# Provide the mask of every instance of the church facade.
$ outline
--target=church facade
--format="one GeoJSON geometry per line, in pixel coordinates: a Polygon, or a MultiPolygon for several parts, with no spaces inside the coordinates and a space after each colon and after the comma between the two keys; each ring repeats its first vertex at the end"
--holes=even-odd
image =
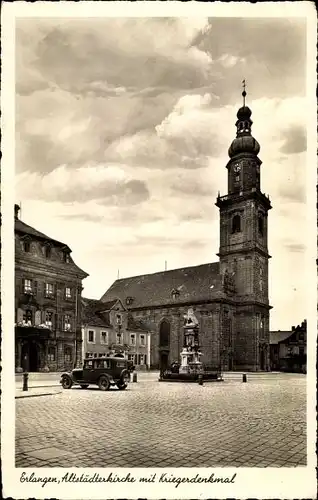
{"type": "Polygon", "coordinates": [[[143,321],[152,332],[151,343],[151,367],[164,370],[173,362],[179,360],[183,342],[184,314],[192,307],[199,322],[199,338],[203,362],[207,366],[224,370],[266,371],[270,369],[269,326],[268,269],[268,212],[271,208],[270,200],[261,190],[261,161],[258,156],[261,147],[252,135],[251,111],[245,104],[245,91],[243,91],[244,105],[238,111],[236,125],[237,133],[228,151],[229,160],[226,166],[228,178],[228,191],[226,195],[217,197],[216,204],[220,212],[220,229],[219,262],[116,280],[100,300],[107,301],[119,298],[135,318],[143,321]]]}

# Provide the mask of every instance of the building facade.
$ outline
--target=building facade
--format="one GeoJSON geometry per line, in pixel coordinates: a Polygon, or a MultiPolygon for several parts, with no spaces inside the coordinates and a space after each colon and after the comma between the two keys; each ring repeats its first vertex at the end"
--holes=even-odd
{"type": "Polygon", "coordinates": [[[274,331],[270,332],[270,355],[271,369],[274,371],[279,371],[303,373],[307,373],[307,322],[305,319],[299,326],[292,326],[291,331],[274,331]]]}
{"type": "Polygon", "coordinates": [[[142,322],[134,320],[132,316],[123,305],[119,299],[115,299],[108,302],[103,302],[92,299],[82,298],[82,318],[83,358],[104,356],[109,355],[121,355],[132,361],[136,368],[141,370],[149,368],[150,364],[150,344],[151,338],[150,333],[142,322]]]}
{"type": "Polygon", "coordinates": [[[153,333],[151,345],[151,363],[154,368],[166,369],[172,362],[178,361],[182,347],[184,316],[191,306],[199,322],[202,360],[206,365],[227,370],[270,370],[269,327],[268,271],[268,212],[271,208],[270,199],[261,192],[261,161],[258,156],[261,147],[251,134],[251,111],[245,104],[245,92],[243,92],[244,104],[237,113],[236,134],[228,152],[230,158],[226,166],[228,179],[228,191],[226,195],[217,197],[216,204],[220,211],[220,241],[218,262],[118,280],[106,291],[101,300],[106,302],[118,297],[135,319],[143,319],[153,333]]]}
{"type": "Polygon", "coordinates": [[[47,236],[21,221],[18,216],[20,206],[16,205],[15,210],[15,365],[16,371],[59,371],[70,370],[81,363],[82,348],[81,325],[81,304],[82,280],[89,275],[79,268],[74,262],[71,256],[71,249],[66,245],[47,236]]]}

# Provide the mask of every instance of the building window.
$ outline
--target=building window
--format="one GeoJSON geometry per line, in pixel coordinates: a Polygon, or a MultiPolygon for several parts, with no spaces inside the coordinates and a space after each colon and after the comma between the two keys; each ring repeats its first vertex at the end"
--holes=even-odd
{"type": "Polygon", "coordinates": [[[31,326],[32,324],[32,311],[30,310],[25,310],[23,314],[23,325],[27,326],[31,326]]]}
{"type": "Polygon", "coordinates": [[[71,319],[70,315],[64,315],[64,331],[70,331],[71,329],[71,319]]]}
{"type": "Polygon", "coordinates": [[[47,311],[46,314],[45,322],[46,326],[48,326],[50,328],[52,327],[53,319],[53,313],[49,311],[47,311]]]}
{"type": "Polygon", "coordinates": [[[106,331],[101,331],[101,336],[100,334],[101,342],[101,343],[106,344],[108,344],[108,332],[106,331]]]}
{"type": "Polygon", "coordinates": [[[168,321],[164,320],[163,320],[160,325],[159,338],[159,346],[161,347],[165,347],[169,346],[170,340],[170,324],[168,321]]]}
{"type": "Polygon", "coordinates": [[[67,299],[71,299],[72,295],[71,293],[71,289],[70,287],[66,287],[65,290],[65,298],[67,299]]]}
{"type": "Polygon", "coordinates": [[[88,342],[93,343],[95,343],[95,332],[93,330],[89,330],[88,333],[88,342]]]}
{"type": "Polygon", "coordinates": [[[122,323],[122,318],[120,314],[117,314],[116,317],[116,323],[119,325],[123,324],[122,323]]]}
{"type": "Polygon", "coordinates": [[[173,300],[175,300],[179,297],[180,293],[178,290],[173,289],[171,292],[171,297],[172,295],[173,300]]]}
{"type": "Polygon", "coordinates": [[[261,317],[260,313],[256,313],[256,319],[257,331],[261,330],[260,329],[261,319],[261,317]]]}
{"type": "Polygon", "coordinates": [[[145,346],[146,344],[145,340],[145,336],[146,335],[142,334],[140,336],[140,344],[141,346],[145,346]]]}
{"type": "Polygon", "coordinates": [[[135,354],[128,354],[128,361],[130,361],[134,362],[135,356],[135,354]]]}
{"type": "Polygon", "coordinates": [[[118,345],[119,343],[121,346],[122,342],[122,333],[118,332],[116,335],[116,340],[118,345]]]}
{"type": "Polygon", "coordinates": [[[135,345],[136,343],[136,335],[134,334],[130,334],[130,345],[135,345]]]}
{"type": "Polygon", "coordinates": [[[27,294],[32,294],[33,290],[32,285],[32,280],[28,279],[25,279],[24,282],[24,293],[27,294]]]}
{"type": "Polygon", "coordinates": [[[145,364],[145,356],[144,354],[140,354],[139,357],[139,364],[141,365],[145,364]]]}
{"type": "Polygon", "coordinates": [[[31,245],[29,240],[25,240],[23,243],[24,251],[27,253],[31,252],[30,251],[31,245]]]}
{"type": "Polygon", "coordinates": [[[48,350],[48,362],[54,362],[55,360],[56,349],[53,347],[49,347],[48,350]]]}
{"type": "Polygon", "coordinates": [[[50,283],[46,283],[45,286],[45,295],[47,298],[51,298],[54,297],[54,284],[50,283]]]}
{"type": "Polygon", "coordinates": [[[70,256],[69,252],[64,251],[63,254],[63,259],[65,263],[70,263],[70,256]]]}
{"type": "Polygon", "coordinates": [[[64,354],[64,358],[65,362],[71,362],[72,358],[72,351],[71,347],[65,347],[64,354]]]}
{"type": "Polygon", "coordinates": [[[46,245],[45,248],[45,256],[46,258],[50,258],[51,256],[51,247],[50,245],[46,245]]]}
{"type": "Polygon", "coordinates": [[[234,215],[233,219],[232,220],[232,233],[242,232],[241,231],[241,219],[239,215],[234,215]]]}

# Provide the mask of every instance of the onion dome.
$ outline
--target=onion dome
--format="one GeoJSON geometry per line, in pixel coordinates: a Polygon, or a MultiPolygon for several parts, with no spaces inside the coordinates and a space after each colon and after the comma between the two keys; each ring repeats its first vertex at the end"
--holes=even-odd
{"type": "Polygon", "coordinates": [[[233,140],[231,145],[228,151],[228,153],[230,157],[231,158],[238,154],[243,153],[252,153],[256,155],[258,155],[258,154],[260,150],[260,146],[257,140],[255,139],[250,135],[243,135],[239,137],[238,137],[233,140]]]}
{"type": "Polygon", "coordinates": [[[248,107],[244,105],[244,106],[239,109],[237,113],[237,116],[238,120],[242,120],[251,118],[252,112],[249,107],[248,107]]]}
{"type": "Polygon", "coordinates": [[[255,140],[251,133],[251,128],[253,123],[251,119],[252,111],[245,104],[246,93],[245,88],[245,80],[243,80],[243,85],[244,91],[242,92],[243,100],[243,106],[238,110],[237,115],[236,127],[237,129],[236,137],[233,141],[228,151],[230,158],[241,153],[252,153],[258,155],[260,150],[260,146],[256,139],[255,140]]]}

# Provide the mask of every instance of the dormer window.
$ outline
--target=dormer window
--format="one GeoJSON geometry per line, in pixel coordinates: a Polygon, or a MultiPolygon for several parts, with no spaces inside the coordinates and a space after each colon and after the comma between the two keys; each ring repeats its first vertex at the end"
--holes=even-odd
{"type": "Polygon", "coordinates": [[[178,290],[174,289],[171,291],[171,295],[174,300],[175,300],[179,297],[180,293],[178,290]]]}
{"type": "Polygon", "coordinates": [[[131,305],[133,301],[133,297],[127,297],[126,300],[126,305],[131,305]]]}
{"type": "Polygon", "coordinates": [[[241,231],[241,220],[240,216],[236,214],[233,218],[232,221],[232,233],[242,232],[241,231]]]}
{"type": "Polygon", "coordinates": [[[24,251],[27,253],[29,253],[31,249],[31,243],[29,239],[25,239],[27,240],[24,240],[23,245],[24,251]]]}
{"type": "Polygon", "coordinates": [[[120,314],[117,314],[116,317],[116,321],[117,325],[121,325],[122,323],[122,318],[120,314]]]}
{"type": "Polygon", "coordinates": [[[50,258],[51,256],[51,247],[50,245],[46,245],[44,251],[45,252],[45,256],[46,258],[50,258]]]}
{"type": "Polygon", "coordinates": [[[69,252],[65,251],[63,253],[63,259],[65,263],[70,263],[70,256],[69,252]]]}

